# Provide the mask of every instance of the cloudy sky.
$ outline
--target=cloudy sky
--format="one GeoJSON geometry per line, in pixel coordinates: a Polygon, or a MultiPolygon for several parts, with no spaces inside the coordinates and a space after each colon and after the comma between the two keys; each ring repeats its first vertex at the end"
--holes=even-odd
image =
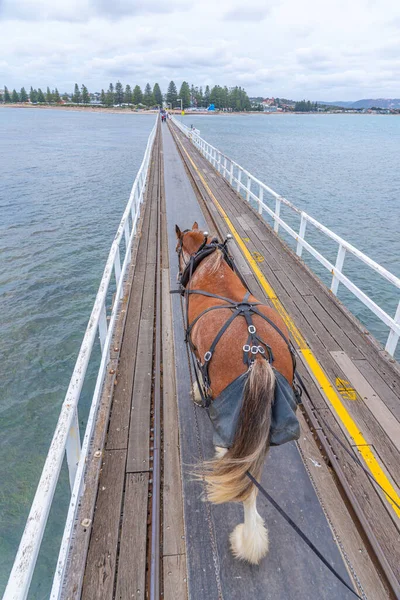
{"type": "Polygon", "coordinates": [[[98,91],[119,79],[132,86],[158,82],[164,92],[171,78],[179,85],[184,80],[195,85],[243,85],[250,95],[277,96],[296,99],[307,98],[314,100],[353,100],[372,97],[400,97],[400,0],[394,0],[263,0],[199,0],[195,2],[186,0],[0,0],[0,87],[58,87],[60,92],[71,91],[75,82],[86,84],[90,91],[98,91]]]}

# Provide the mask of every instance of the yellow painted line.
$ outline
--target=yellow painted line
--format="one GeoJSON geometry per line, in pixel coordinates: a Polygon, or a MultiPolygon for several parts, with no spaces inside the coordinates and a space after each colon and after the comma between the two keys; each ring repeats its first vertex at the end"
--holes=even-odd
{"type": "Polygon", "coordinates": [[[297,344],[301,353],[314,376],[341,422],[357,447],[372,475],[385,492],[386,498],[399,518],[400,510],[396,505],[400,505],[400,498],[382,469],[358,427],[348,412],[312,351],[308,348],[304,338],[279,300],[274,290],[258,266],[256,261],[244,243],[233,224],[213,193],[203,176],[184,147],[181,141],[177,138],[180,145],[202,182],[213,202],[222,216],[264,290],[285,322],[297,344]]]}

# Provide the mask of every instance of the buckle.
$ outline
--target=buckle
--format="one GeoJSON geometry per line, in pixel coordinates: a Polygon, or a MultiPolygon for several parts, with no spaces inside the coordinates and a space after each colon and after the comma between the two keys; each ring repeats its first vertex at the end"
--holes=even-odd
{"type": "Polygon", "coordinates": [[[247,353],[250,352],[250,345],[246,344],[243,347],[243,351],[247,353]]]}
{"type": "Polygon", "coordinates": [[[261,354],[265,354],[265,349],[261,346],[259,344],[258,348],[258,352],[261,354]]]}
{"type": "Polygon", "coordinates": [[[259,346],[251,346],[251,353],[255,355],[256,354],[259,352],[259,346]]]}
{"type": "Polygon", "coordinates": [[[256,329],[254,325],[249,325],[248,327],[248,331],[250,334],[254,334],[256,333],[256,329]]]}
{"type": "Polygon", "coordinates": [[[205,362],[209,362],[212,356],[212,354],[209,350],[208,352],[206,352],[204,356],[204,360],[205,362]]]}

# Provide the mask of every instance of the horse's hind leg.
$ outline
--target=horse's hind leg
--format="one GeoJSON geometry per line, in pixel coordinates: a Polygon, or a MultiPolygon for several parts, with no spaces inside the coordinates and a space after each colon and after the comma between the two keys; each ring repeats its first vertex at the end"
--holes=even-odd
{"type": "Polygon", "coordinates": [[[256,507],[257,490],[254,488],[249,498],[243,502],[244,510],[244,523],[239,524],[233,531],[230,536],[231,548],[235,557],[253,564],[258,564],[261,560],[268,552],[269,545],[268,540],[268,532],[265,526],[262,518],[259,514],[256,507]]]}

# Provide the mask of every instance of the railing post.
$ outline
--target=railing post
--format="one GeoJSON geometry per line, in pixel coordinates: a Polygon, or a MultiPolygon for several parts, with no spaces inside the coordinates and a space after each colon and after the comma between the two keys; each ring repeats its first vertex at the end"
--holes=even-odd
{"type": "Polygon", "coordinates": [[[225,155],[224,159],[223,170],[223,177],[226,178],[227,166],[227,159],[225,155]]]}
{"type": "Polygon", "coordinates": [[[221,154],[222,153],[218,152],[218,156],[217,167],[218,172],[221,173],[221,154]]]}
{"type": "Polygon", "coordinates": [[[127,219],[124,227],[125,241],[126,245],[126,249],[128,249],[128,247],[130,236],[129,223],[127,219]]]}
{"type": "Polygon", "coordinates": [[[277,234],[279,230],[279,223],[276,219],[280,217],[281,199],[280,197],[277,197],[276,200],[274,218],[274,230],[277,234]]]}
{"type": "Polygon", "coordinates": [[[238,166],[238,171],[237,188],[237,192],[240,193],[241,185],[241,178],[242,172],[240,168],[238,166]]]}
{"type": "MultiPolygon", "coordinates": [[[[120,251],[120,247],[119,246],[114,261],[114,268],[116,284],[116,287],[118,287],[119,280],[121,275],[120,251]]],[[[123,296],[123,289],[121,286],[121,299],[123,296]]]]}
{"type": "Polygon", "coordinates": [[[259,188],[258,207],[258,211],[260,215],[262,215],[263,209],[262,205],[263,201],[263,188],[260,184],[259,188]]]}
{"type": "Polygon", "coordinates": [[[103,350],[107,334],[107,318],[105,305],[104,302],[100,313],[98,326],[101,350],[103,353],[103,350]]]}
{"type": "Polygon", "coordinates": [[[230,175],[230,183],[231,187],[233,183],[233,175],[234,165],[232,161],[231,160],[230,175]]]}
{"type": "Polygon", "coordinates": [[[77,408],[75,408],[72,422],[69,430],[65,448],[69,477],[70,487],[72,492],[74,484],[78,464],[80,459],[81,447],[78,415],[77,408]]]}
{"type": "Polygon", "coordinates": [[[297,242],[296,254],[300,257],[302,256],[303,247],[302,242],[302,241],[305,237],[305,236],[307,221],[303,212],[302,211],[301,216],[299,234],[297,242]]]}
{"type": "MultiPolygon", "coordinates": [[[[393,357],[399,340],[399,335],[392,330],[391,330],[389,334],[385,348],[386,351],[393,357]]],[[[395,323],[399,325],[400,325],[400,300],[399,302],[394,319],[395,323]]]]}
{"type": "MultiPolygon", "coordinates": [[[[341,273],[342,271],[344,261],[346,253],[346,248],[340,244],[339,246],[335,267],[335,269],[341,273]]],[[[339,279],[333,274],[332,282],[331,284],[331,288],[330,288],[333,294],[337,295],[338,287],[339,283],[339,279]]]]}
{"type": "Polygon", "coordinates": [[[247,179],[246,196],[246,200],[248,203],[250,198],[251,184],[251,179],[249,175],[248,175],[247,179]]]}

